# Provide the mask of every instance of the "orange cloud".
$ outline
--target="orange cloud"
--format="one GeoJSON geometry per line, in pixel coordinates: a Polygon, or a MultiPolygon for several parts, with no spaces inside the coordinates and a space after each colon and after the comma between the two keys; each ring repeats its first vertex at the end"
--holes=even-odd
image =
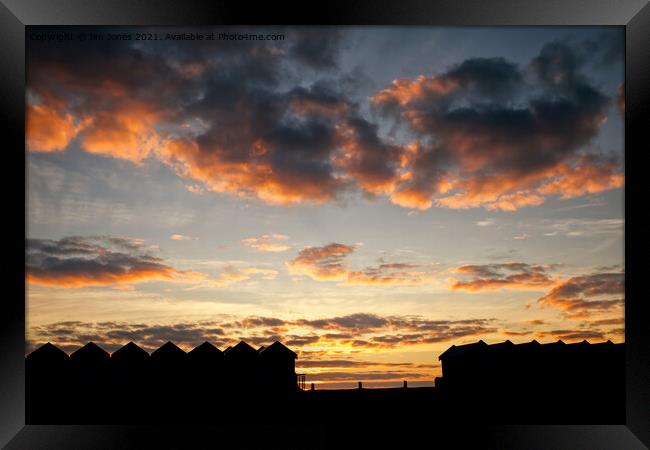
{"type": "Polygon", "coordinates": [[[354,251],[356,247],[336,243],[332,243],[322,247],[309,247],[300,251],[296,258],[287,263],[290,273],[294,275],[306,275],[318,281],[341,281],[347,278],[348,272],[343,265],[343,261],[346,256],[354,251]]]}
{"type": "Polygon", "coordinates": [[[578,165],[572,167],[566,164],[558,165],[555,169],[556,175],[536,190],[543,195],[560,195],[562,199],[567,199],[581,196],[587,194],[599,193],[608,190],[620,187],[624,185],[624,174],[618,171],[613,163],[603,163],[599,165],[589,165],[584,157],[585,161],[578,165]]]}
{"type": "Polygon", "coordinates": [[[299,252],[298,256],[287,264],[289,271],[292,275],[305,275],[317,281],[340,281],[342,285],[377,286],[404,286],[428,284],[435,283],[436,281],[430,268],[426,271],[424,266],[408,263],[385,263],[382,259],[380,265],[366,267],[361,270],[349,270],[345,264],[345,258],[357,249],[356,247],[335,243],[320,247],[309,247],[299,252]]]}
{"type": "Polygon", "coordinates": [[[130,161],[139,165],[152,152],[163,143],[163,138],[155,131],[154,126],[160,122],[161,114],[157,111],[155,106],[143,102],[130,100],[121,100],[116,107],[109,111],[101,111],[86,117],[90,124],[81,136],[81,145],[88,152],[130,161]]]}
{"type": "Polygon", "coordinates": [[[384,89],[371,97],[371,101],[378,104],[396,103],[402,106],[418,101],[425,100],[437,96],[448,95],[460,86],[457,80],[441,77],[429,77],[422,75],[418,75],[414,80],[404,79],[399,79],[393,80],[391,86],[384,89]]]}
{"type": "Polygon", "coordinates": [[[427,192],[422,192],[415,189],[404,189],[391,194],[390,199],[392,203],[405,208],[424,210],[429,209],[432,205],[432,201],[431,194],[427,192]]]}
{"type": "Polygon", "coordinates": [[[169,139],[156,149],[156,153],[161,160],[174,169],[179,176],[201,181],[208,191],[229,193],[244,198],[256,197],[270,204],[287,205],[308,202],[322,203],[333,199],[335,191],[339,188],[340,180],[333,178],[326,179],[323,184],[318,184],[306,174],[294,173],[279,174],[263,157],[268,151],[268,145],[262,140],[257,140],[251,153],[253,160],[239,160],[230,161],[224,150],[216,148],[211,152],[202,151],[197,143],[189,140],[169,139]]]}
{"type": "Polygon", "coordinates": [[[455,290],[463,290],[471,292],[475,292],[488,291],[500,289],[531,289],[535,290],[552,285],[554,281],[548,274],[549,266],[531,265],[524,263],[503,263],[501,264],[473,265],[467,265],[452,269],[452,272],[458,273],[470,277],[470,280],[454,280],[451,288],[455,290]]]}
{"type": "Polygon", "coordinates": [[[197,272],[180,270],[165,264],[162,259],[143,252],[142,242],[138,240],[109,237],[68,237],[58,241],[42,239],[28,239],[27,247],[26,283],[31,284],[68,288],[76,288],[117,284],[131,284],[152,281],[171,281],[185,283],[193,283],[204,279],[205,275],[197,272]]]}
{"type": "Polygon", "coordinates": [[[285,86],[281,69],[287,60],[299,65],[307,62],[291,52],[268,48],[222,54],[222,65],[207,64],[203,53],[182,59],[115,43],[113,48],[67,47],[66,51],[35,46],[28,63],[28,87],[30,96],[47,102],[27,106],[27,147],[32,151],[64,151],[76,135],[84,151],[138,163],[155,156],[182,178],[194,183],[188,189],[193,192],[211,191],[281,205],[337,201],[353,187],[364,194],[384,196],[400,207],[425,210],[434,206],[457,209],[482,207],[489,210],[512,211],[544,203],[549,196],[569,198],[620,188],[625,182],[620,164],[602,157],[581,156],[603,125],[610,100],[580,74],[580,65],[561,65],[562,57],[578,51],[567,43],[545,45],[529,66],[535,77],[526,77],[520,66],[502,58],[470,58],[439,73],[398,80],[370,97],[370,104],[380,112],[370,120],[361,115],[362,108],[340,86],[321,80],[309,86],[285,86]],[[407,143],[384,136],[379,130],[393,121],[407,131],[407,143]],[[552,72],[558,79],[547,79],[552,72]]]}
{"type": "Polygon", "coordinates": [[[625,273],[596,273],[588,275],[573,277],[562,281],[557,284],[544,296],[538,299],[539,305],[561,309],[567,318],[580,319],[601,312],[607,312],[622,307],[624,303],[625,281],[625,273]]]}
{"type": "Polygon", "coordinates": [[[189,236],[184,235],[180,234],[174,234],[170,235],[169,239],[177,241],[183,241],[196,239],[189,236]]]}
{"type": "Polygon", "coordinates": [[[281,252],[289,250],[291,247],[283,242],[288,241],[288,236],[281,234],[265,234],[258,237],[244,238],[241,242],[245,245],[258,251],[267,252],[281,252]]]}
{"type": "Polygon", "coordinates": [[[558,164],[545,170],[522,176],[516,174],[493,176],[479,176],[455,180],[452,184],[456,191],[445,197],[440,197],[435,201],[436,205],[456,209],[483,207],[488,210],[514,211],[527,206],[537,206],[543,204],[549,195],[557,195],[564,199],[568,199],[618,188],[624,185],[624,176],[613,162],[582,155],[571,161],[558,164]]]}
{"type": "Polygon", "coordinates": [[[71,140],[76,136],[79,131],[80,127],[76,125],[74,119],[71,114],[62,112],[55,108],[42,103],[40,104],[28,104],[26,114],[26,145],[29,150],[36,152],[54,152],[66,150],[71,140]]]}
{"type": "Polygon", "coordinates": [[[147,269],[129,269],[121,273],[100,272],[69,274],[43,274],[27,273],[25,281],[29,284],[67,288],[77,288],[93,286],[109,285],[119,283],[134,283],[159,280],[166,281],[174,280],[180,273],[172,268],[164,267],[165,268],[147,269]]]}

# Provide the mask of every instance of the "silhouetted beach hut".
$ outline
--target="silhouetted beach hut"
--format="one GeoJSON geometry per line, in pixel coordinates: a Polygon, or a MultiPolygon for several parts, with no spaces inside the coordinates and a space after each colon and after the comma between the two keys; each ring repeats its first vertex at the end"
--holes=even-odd
{"type": "Polygon", "coordinates": [[[111,354],[110,363],[112,404],[115,408],[111,413],[118,417],[126,416],[126,422],[150,416],[150,409],[151,391],[149,371],[150,356],[146,351],[132,342],[125,345],[111,354]]]}
{"type": "Polygon", "coordinates": [[[529,392],[531,389],[535,392],[542,381],[541,376],[542,362],[540,358],[541,344],[535,340],[515,345],[512,350],[511,355],[512,363],[510,367],[514,385],[529,392]]]}
{"type": "Polygon", "coordinates": [[[206,341],[192,350],[187,354],[188,366],[188,377],[193,381],[189,385],[191,390],[195,395],[208,396],[214,397],[220,393],[224,388],[223,384],[225,379],[224,369],[224,355],[222,351],[212,344],[206,341]]]}
{"type": "Polygon", "coordinates": [[[85,345],[74,352],[70,356],[70,366],[75,380],[75,384],[82,384],[95,385],[104,382],[106,377],[110,360],[110,356],[108,352],[103,349],[93,342],[90,342],[85,345]]]}
{"type": "Polygon", "coordinates": [[[142,348],[132,342],[128,343],[111,354],[111,362],[115,364],[126,364],[130,365],[135,364],[145,364],[149,359],[149,354],[142,348]]]}
{"type": "Polygon", "coordinates": [[[187,391],[188,378],[187,353],[169,340],[159,348],[152,352],[150,358],[150,374],[152,395],[151,402],[153,406],[152,415],[161,421],[169,421],[176,422],[183,419],[188,412],[185,406],[188,400],[187,391]]]}
{"type": "Polygon", "coordinates": [[[152,352],[150,357],[152,364],[169,368],[170,367],[176,367],[185,363],[188,354],[170,341],[168,341],[158,349],[152,352]]]}
{"type": "Polygon", "coordinates": [[[150,356],[146,351],[132,342],[130,342],[111,354],[110,365],[117,383],[125,387],[134,387],[144,381],[149,364],[150,356]]]}
{"type": "Polygon", "coordinates": [[[110,358],[110,354],[99,346],[93,342],[90,342],[81,347],[70,355],[70,359],[73,363],[86,364],[107,364],[110,358]]]}
{"type": "Polygon", "coordinates": [[[26,406],[26,419],[30,424],[47,423],[65,423],[67,419],[67,408],[68,404],[67,393],[69,389],[69,357],[65,352],[48,342],[26,356],[25,394],[26,406]]]}
{"type": "Polygon", "coordinates": [[[27,363],[33,365],[38,365],[49,366],[53,368],[64,367],[69,360],[69,356],[63,351],[49,342],[47,342],[26,356],[27,363]]]}
{"type": "Polygon", "coordinates": [[[510,384],[510,380],[517,368],[517,364],[513,359],[513,350],[515,346],[509,339],[503,342],[489,345],[486,350],[486,363],[484,376],[490,385],[490,389],[500,389],[504,386],[510,384]]]}
{"type": "Polygon", "coordinates": [[[297,382],[295,370],[295,361],[297,358],[297,354],[278,341],[276,341],[268,347],[261,347],[258,351],[262,368],[263,384],[265,388],[274,391],[291,391],[297,389],[297,382]]]}
{"type": "Polygon", "coordinates": [[[227,381],[229,385],[236,389],[250,391],[259,389],[258,381],[260,377],[260,356],[256,350],[244,341],[240,341],[236,346],[227,349],[224,353],[224,360],[226,371],[227,381]]]}
{"type": "Polygon", "coordinates": [[[485,360],[487,345],[483,340],[477,341],[479,342],[461,345],[453,345],[439,356],[439,359],[442,363],[442,369],[443,375],[447,380],[446,384],[451,385],[457,378],[458,380],[477,376],[476,370],[482,371],[485,367],[485,360]]]}
{"type": "Polygon", "coordinates": [[[215,378],[223,378],[222,374],[224,362],[224,355],[222,351],[212,344],[206,341],[190,351],[187,355],[190,370],[194,373],[194,377],[199,377],[206,376],[206,381],[209,380],[214,381],[215,378]]]}
{"type": "Polygon", "coordinates": [[[109,371],[110,354],[93,342],[89,342],[70,355],[71,384],[72,388],[69,393],[73,405],[72,410],[74,423],[83,423],[91,418],[105,418],[106,403],[110,397],[107,391],[107,387],[109,380],[109,371]]]}
{"type": "Polygon", "coordinates": [[[59,348],[48,342],[32,352],[26,358],[26,368],[27,376],[36,380],[47,380],[47,384],[53,386],[59,385],[67,378],[69,369],[69,356],[59,348]]]}
{"type": "Polygon", "coordinates": [[[223,352],[215,346],[209,342],[207,340],[201,344],[190,351],[188,355],[192,361],[216,361],[223,362],[223,352]]]}

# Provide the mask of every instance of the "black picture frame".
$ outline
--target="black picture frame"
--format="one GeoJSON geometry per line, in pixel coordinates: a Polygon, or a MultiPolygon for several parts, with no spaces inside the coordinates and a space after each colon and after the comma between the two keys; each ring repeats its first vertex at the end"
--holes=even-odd
{"type": "Polygon", "coordinates": [[[3,187],[12,209],[3,222],[10,227],[5,236],[5,295],[0,321],[0,444],[8,449],[27,448],[142,448],[157,444],[159,448],[191,448],[203,442],[214,444],[216,435],[245,436],[246,440],[290,435],[290,442],[302,444],[319,432],[316,444],[322,444],[340,432],[366,432],[350,424],[298,430],[288,424],[286,428],[238,425],[206,427],[43,426],[25,425],[24,377],[25,329],[24,241],[13,237],[25,232],[25,197],[16,194],[21,176],[14,168],[25,164],[24,152],[25,76],[25,27],[29,25],[176,25],[180,26],[238,24],[244,25],[271,24],[483,26],[574,25],[624,25],[626,37],[625,186],[626,334],[626,424],[606,426],[514,426],[482,427],[478,424],[465,425],[474,431],[441,430],[432,425],[430,429],[404,430],[381,427],[382,433],[394,433],[402,442],[420,436],[432,446],[447,438],[458,446],[471,442],[480,444],[480,448],[583,448],[632,449],[650,447],[650,363],[644,352],[648,347],[642,290],[646,235],[642,218],[644,197],[637,193],[642,188],[643,153],[646,146],[641,139],[647,125],[650,99],[650,8],[648,0],[542,0],[447,0],[438,2],[405,0],[391,2],[365,1],[331,1],[316,5],[267,2],[262,3],[191,0],[0,0],[0,112],[5,125],[4,140],[5,172],[3,187]]]}

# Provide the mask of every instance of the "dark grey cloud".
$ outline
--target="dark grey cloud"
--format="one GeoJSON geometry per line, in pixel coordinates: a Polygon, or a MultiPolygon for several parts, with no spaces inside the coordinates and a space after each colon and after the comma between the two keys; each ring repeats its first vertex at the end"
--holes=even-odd
{"type": "Polygon", "coordinates": [[[597,312],[606,312],[620,308],[624,305],[625,283],[625,273],[597,273],[569,278],[559,283],[545,295],[537,300],[539,305],[558,308],[569,317],[581,318],[597,312]]]}
{"type": "MultiPolygon", "coordinates": [[[[372,97],[377,110],[411,130],[422,141],[411,165],[411,182],[403,185],[401,189],[406,197],[403,202],[426,208],[433,196],[444,200],[439,204],[450,207],[469,207],[493,202],[493,209],[517,209],[507,196],[526,193],[529,197],[522,205],[538,203],[544,199],[531,197],[552,193],[540,188],[553,174],[550,169],[564,165],[586,164],[577,160],[586,150],[586,145],[597,135],[611,100],[588,80],[583,72],[584,60],[579,49],[565,42],[551,42],[545,46],[527,67],[519,67],[501,58],[475,58],[464,62],[439,75],[400,81],[372,97]],[[505,207],[497,201],[501,195],[506,197],[505,207]],[[447,194],[454,189],[462,198],[447,194]],[[447,179],[458,180],[449,186],[447,179]]],[[[621,171],[621,160],[612,165],[595,157],[587,164],[592,167],[606,166],[621,171]]],[[[567,172],[562,176],[568,179],[573,176],[567,172]]]]}
{"type": "MultiPolygon", "coordinates": [[[[27,117],[27,147],[33,151],[64,151],[74,139],[87,152],[128,160],[138,164],[151,157],[157,158],[181,177],[201,183],[209,190],[254,198],[274,204],[337,201],[351,191],[370,196],[383,195],[402,207],[428,208],[433,204],[453,208],[482,206],[510,210],[542,203],[547,195],[577,196],[621,186],[620,162],[583,157],[587,146],[597,134],[610,100],[584,76],[584,67],[590,61],[586,46],[603,49],[598,58],[609,60],[615,56],[615,41],[574,44],[558,42],[548,43],[526,68],[499,57],[467,59],[436,75],[427,75],[384,90],[373,97],[384,117],[403,124],[415,141],[396,142],[381,135],[380,124],[360,114],[362,100],[350,92],[365,81],[359,72],[342,73],[337,60],[348,42],[342,28],[266,28],[255,32],[284,32],[285,41],[206,41],[194,42],[154,41],[145,45],[128,41],[72,42],[62,45],[31,41],[27,57],[28,112],[27,117]],[[581,185],[590,178],[590,192],[566,184],[581,185]],[[555,176],[558,180],[549,187],[546,182],[555,176]]],[[[248,32],[246,27],[236,27],[226,32],[248,32]]]]}
{"type": "Polygon", "coordinates": [[[141,241],[119,237],[99,236],[89,237],[73,236],[58,240],[44,239],[26,239],[26,275],[28,283],[64,287],[79,287],[120,283],[128,283],[152,280],[170,280],[183,275],[183,272],[168,265],[160,258],[147,253],[143,247],[141,241]]]}
{"type": "Polygon", "coordinates": [[[517,289],[538,288],[552,285],[554,281],[550,273],[558,265],[546,265],[530,264],[518,262],[511,262],[507,263],[496,263],[480,265],[463,265],[453,270],[464,278],[456,281],[452,288],[457,290],[478,291],[491,290],[504,288],[509,289],[517,289]]]}

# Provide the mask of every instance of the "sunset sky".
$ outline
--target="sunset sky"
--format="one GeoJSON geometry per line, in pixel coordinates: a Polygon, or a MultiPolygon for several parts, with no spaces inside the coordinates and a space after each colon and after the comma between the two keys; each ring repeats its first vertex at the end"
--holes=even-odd
{"type": "Polygon", "coordinates": [[[28,28],[26,120],[27,205],[26,280],[27,352],[49,340],[69,352],[92,340],[111,352],[131,340],[149,351],[170,340],[187,350],[207,340],[223,349],[243,339],[256,347],[280,340],[298,353],[297,371],[321,387],[350,387],[363,380],[366,386],[431,385],[440,372],[438,355],[451,345],[477,341],[624,341],[624,169],[624,33],[622,27],[452,28],[407,27],[204,29],[47,28],[28,28]],[[163,39],[167,32],[284,34],[284,40],[176,41],[163,39]],[[105,40],[37,41],[29,32],[94,32],[105,40]],[[108,32],[130,35],[145,31],[159,34],[159,41],[110,40],[108,32]]]}

